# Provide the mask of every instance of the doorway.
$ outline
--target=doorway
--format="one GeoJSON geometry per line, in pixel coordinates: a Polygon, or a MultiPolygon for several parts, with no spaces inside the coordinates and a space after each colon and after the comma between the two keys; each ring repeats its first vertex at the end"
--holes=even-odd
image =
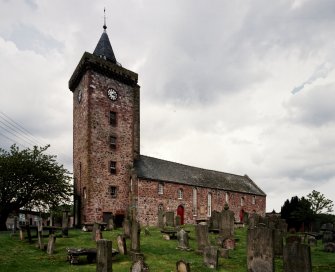
{"type": "Polygon", "coordinates": [[[179,205],[177,209],[177,216],[181,217],[180,218],[180,224],[183,225],[184,223],[184,207],[181,205],[179,205]]]}

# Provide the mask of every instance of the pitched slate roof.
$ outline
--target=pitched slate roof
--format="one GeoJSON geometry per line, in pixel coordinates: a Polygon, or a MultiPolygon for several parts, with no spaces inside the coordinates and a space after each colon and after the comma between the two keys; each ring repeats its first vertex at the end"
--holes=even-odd
{"type": "Polygon", "coordinates": [[[93,54],[97,56],[107,58],[105,59],[112,61],[110,62],[116,63],[116,59],[110,42],[107,34],[105,30],[104,30],[96,47],[93,53],[93,54]]]}
{"type": "Polygon", "coordinates": [[[209,188],[240,192],[265,196],[265,193],[247,176],[242,176],[211,170],[204,169],[168,161],[142,155],[140,155],[139,159],[135,161],[134,165],[138,178],[147,179],[157,181],[162,181],[209,188]]]}

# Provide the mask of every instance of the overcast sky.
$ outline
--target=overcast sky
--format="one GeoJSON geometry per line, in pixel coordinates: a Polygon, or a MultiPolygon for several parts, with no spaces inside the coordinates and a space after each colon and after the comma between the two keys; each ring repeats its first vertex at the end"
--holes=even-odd
{"type": "Polygon", "coordinates": [[[57,155],[59,160],[72,171],[72,94],[68,88],[68,81],[85,50],[92,53],[103,31],[103,10],[106,6],[107,30],[117,60],[124,67],[138,73],[141,90],[141,154],[204,168],[242,175],[246,174],[256,182],[267,195],[267,211],[279,210],[285,200],[294,196],[304,196],[315,189],[335,202],[335,0],[238,1],[172,0],[167,1],[147,0],[98,1],[80,0],[59,0],[55,1],[35,0],[0,0],[0,146],[6,148],[14,141],[28,148],[32,143],[51,144],[50,152],[57,155]],[[9,117],[27,131],[13,135],[5,124],[9,117]]]}

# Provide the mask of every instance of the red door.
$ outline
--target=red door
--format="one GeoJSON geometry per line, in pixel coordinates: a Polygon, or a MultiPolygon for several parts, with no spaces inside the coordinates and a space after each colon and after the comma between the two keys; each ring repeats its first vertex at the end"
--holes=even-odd
{"type": "Polygon", "coordinates": [[[180,216],[180,222],[182,226],[184,223],[184,207],[181,205],[179,205],[177,209],[177,215],[180,216]]]}

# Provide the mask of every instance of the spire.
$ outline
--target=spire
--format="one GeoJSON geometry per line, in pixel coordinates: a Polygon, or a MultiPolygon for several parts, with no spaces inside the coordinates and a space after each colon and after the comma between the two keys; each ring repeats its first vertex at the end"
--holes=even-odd
{"type": "Polygon", "coordinates": [[[93,53],[93,54],[108,60],[116,64],[116,59],[110,42],[108,36],[106,32],[107,27],[106,25],[106,21],[105,8],[104,11],[104,23],[103,28],[104,30],[96,47],[93,53]]]}

